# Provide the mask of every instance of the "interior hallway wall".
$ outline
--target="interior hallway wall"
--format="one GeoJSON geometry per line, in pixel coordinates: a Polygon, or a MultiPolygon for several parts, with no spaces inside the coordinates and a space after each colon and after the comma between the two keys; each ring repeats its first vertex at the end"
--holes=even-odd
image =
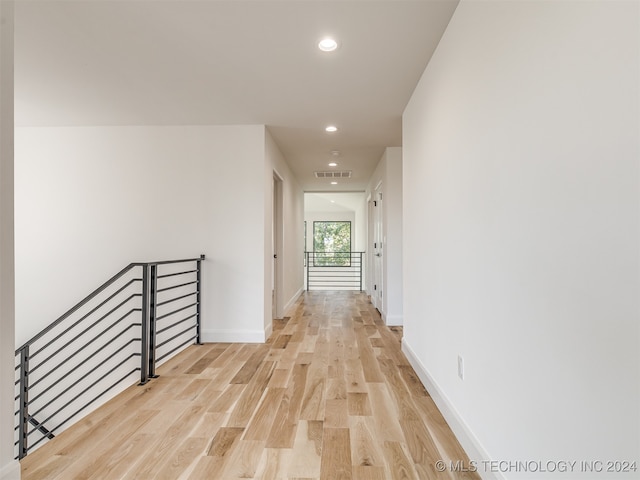
{"type": "Polygon", "coordinates": [[[158,127],[17,128],[16,133],[16,244],[17,343],[22,343],[130,262],[208,255],[203,267],[203,341],[264,341],[263,250],[255,240],[263,237],[264,212],[265,126],[210,126],[158,127]]]}
{"type": "Polygon", "coordinates": [[[0,1],[0,480],[20,480],[20,465],[14,458],[14,349],[14,317],[15,311],[14,266],[14,103],[13,64],[14,60],[13,49],[13,1],[0,1]]]}
{"type": "Polygon", "coordinates": [[[265,230],[264,234],[265,244],[265,296],[268,300],[265,304],[264,320],[266,329],[271,328],[272,313],[271,302],[271,283],[273,264],[272,257],[273,253],[272,236],[271,232],[273,211],[273,175],[274,171],[282,180],[283,226],[282,236],[283,240],[281,261],[282,265],[282,290],[281,294],[283,312],[292,305],[304,289],[303,264],[304,192],[295,178],[280,150],[267,129],[265,140],[266,161],[265,166],[265,198],[264,202],[265,212],[265,230]]]}
{"type": "MultiPolygon", "coordinates": [[[[640,231],[639,144],[640,120],[640,3],[623,1],[519,2],[462,0],[404,113],[404,241],[405,349],[472,457],[478,460],[551,462],[562,460],[578,462],[574,471],[544,473],[544,478],[638,478],[638,473],[584,472],[579,462],[640,461],[640,231]],[[458,355],[463,356],[464,380],[458,378],[458,355]]],[[[513,470],[497,471],[480,464],[484,478],[543,478],[513,470]]]]}

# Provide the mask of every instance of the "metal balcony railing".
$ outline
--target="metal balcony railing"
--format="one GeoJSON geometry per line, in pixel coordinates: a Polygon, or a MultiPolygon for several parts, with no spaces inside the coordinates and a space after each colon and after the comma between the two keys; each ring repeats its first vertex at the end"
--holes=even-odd
{"type": "Polygon", "coordinates": [[[305,252],[306,262],[306,286],[307,290],[348,290],[363,291],[363,256],[364,252],[305,252]]]}
{"type": "Polygon", "coordinates": [[[155,376],[156,365],[170,355],[192,343],[200,343],[201,315],[201,267],[205,256],[190,259],[130,264],[115,275],[55,321],[16,350],[16,389],[15,434],[16,458],[22,459],[31,450],[66,428],[86,414],[100,399],[105,400],[139,380],[141,386],[155,376]]]}

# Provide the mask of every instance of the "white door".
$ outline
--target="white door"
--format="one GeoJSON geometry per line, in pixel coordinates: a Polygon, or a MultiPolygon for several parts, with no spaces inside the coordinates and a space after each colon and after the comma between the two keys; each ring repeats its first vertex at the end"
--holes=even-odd
{"type": "Polygon", "coordinates": [[[382,186],[379,184],[374,193],[373,208],[373,245],[370,246],[373,253],[372,263],[373,268],[372,303],[381,313],[384,312],[383,298],[383,286],[384,271],[383,252],[383,229],[382,186]]]}

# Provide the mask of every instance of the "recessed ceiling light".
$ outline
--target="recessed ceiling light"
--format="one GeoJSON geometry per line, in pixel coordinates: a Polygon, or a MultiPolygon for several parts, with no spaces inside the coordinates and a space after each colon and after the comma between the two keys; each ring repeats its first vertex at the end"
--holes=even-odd
{"type": "Polygon", "coordinates": [[[339,183],[337,181],[333,181],[332,180],[331,185],[336,185],[339,183]]]}
{"type": "Polygon", "coordinates": [[[323,39],[319,42],[318,47],[321,51],[326,52],[331,52],[337,49],[338,44],[337,43],[334,39],[328,37],[323,39]]]}
{"type": "Polygon", "coordinates": [[[331,167],[336,167],[337,165],[337,163],[336,162],[332,162],[327,165],[331,167]]]}
{"type": "Polygon", "coordinates": [[[338,150],[332,150],[331,152],[332,156],[338,157],[339,155],[340,157],[340,151],[338,150]]]}
{"type": "Polygon", "coordinates": [[[335,132],[338,130],[336,126],[332,125],[330,125],[325,128],[325,131],[330,133],[335,132]]]}

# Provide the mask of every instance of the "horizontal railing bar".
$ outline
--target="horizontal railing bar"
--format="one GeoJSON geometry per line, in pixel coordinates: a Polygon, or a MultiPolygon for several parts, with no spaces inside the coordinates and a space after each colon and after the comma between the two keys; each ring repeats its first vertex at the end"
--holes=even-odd
{"type": "MultiPolygon", "coordinates": [[[[113,372],[127,361],[136,356],[140,356],[140,353],[133,353],[124,359],[118,364],[113,367],[105,374],[96,380],[91,384],[48,417],[43,421],[41,423],[45,424],[52,418],[72,403],[97,384],[107,376],[113,372]]],[[[31,415],[36,416],[41,412],[44,407],[42,407],[36,412],[31,415]]],[[[69,390],[70,386],[58,395],[58,398],[69,390]]]]}
{"type": "Polygon", "coordinates": [[[360,257],[346,256],[311,256],[310,259],[315,261],[316,260],[320,261],[341,260],[350,260],[354,262],[360,262],[360,257]]]}
{"type": "Polygon", "coordinates": [[[355,288],[359,289],[359,285],[336,285],[330,284],[328,285],[310,285],[310,287],[317,288],[329,289],[346,290],[350,289],[355,288]]]}
{"type": "Polygon", "coordinates": [[[316,278],[322,278],[326,277],[328,278],[332,277],[341,278],[359,278],[358,274],[354,275],[350,272],[346,272],[342,274],[338,272],[332,271],[325,271],[321,272],[315,272],[315,274],[311,274],[308,276],[316,278]],[[326,275],[319,275],[319,273],[323,273],[326,275]]]}
{"type": "MultiPolygon", "coordinates": [[[[31,374],[42,365],[48,361],[69,345],[75,341],[109,316],[132,299],[142,295],[137,293],[131,295],[119,304],[97,320],[95,321],[84,330],[78,334],[69,341],[66,344],[30,370],[31,374]]],[[[48,346],[55,341],[59,339],[62,334],[61,334],[50,342],[47,345],[31,356],[31,358],[35,357],[38,353],[43,351],[48,346]]],[[[65,334],[71,328],[77,325],[78,322],[64,332],[65,334]]]]}
{"type": "Polygon", "coordinates": [[[337,258],[333,258],[313,259],[312,257],[310,264],[311,268],[315,268],[325,266],[358,266],[362,265],[359,259],[337,258]]]}
{"type": "Polygon", "coordinates": [[[313,272],[313,271],[317,271],[317,269],[328,268],[332,268],[353,269],[359,269],[359,265],[356,265],[352,263],[348,265],[329,264],[315,265],[314,265],[310,267],[310,271],[313,272]]]}
{"type": "Polygon", "coordinates": [[[196,339],[197,339],[197,336],[192,337],[176,347],[158,357],[157,357],[156,361],[160,361],[164,358],[188,344],[192,342],[196,339]]]}
{"type": "Polygon", "coordinates": [[[315,262],[336,260],[335,261],[341,260],[344,261],[360,262],[361,258],[360,257],[338,256],[312,256],[308,258],[314,261],[315,262]]]}
{"type": "Polygon", "coordinates": [[[156,320],[160,320],[179,312],[198,305],[197,301],[195,303],[182,307],[173,311],[160,316],[156,316],[156,320]]]}
{"type": "Polygon", "coordinates": [[[310,281],[331,282],[342,283],[340,282],[350,283],[358,280],[348,280],[351,279],[358,278],[360,277],[356,277],[350,276],[352,277],[341,277],[345,279],[340,279],[340,277],[316,277],[310,278],[310,281]]]}
{"type": "Polygon", "coordinates": [[[309,280],[310,282],[335,283],[358,283],[360,282],[359,278],[350,277],[346,279],[332,278],[310,278],[309,280]]]}
{"type": "Polygon", "coordinates": [[[186,318],[161,329],[157,330],[156,334],[158,335],[177,326],[178,325],[187,321],[195,317],[197,317],[197,313],[186,318]]]}
{"type": "Polygon", "coordinates": [[[310,267],[313,269],[327,267],[341,267],[345,268],[354,267],[358,267],[361,265],[360,262],[353,261],[347,262],[337,262],[341,259],[325,259],[328,261],[316,262],[314,261],[310,267]]]}
{"type": "Polygon", "coordinates": [[[358,288],[359,290],[359,285],[354,284],[352,285],[347,285],[325,284],[326,285],[318,284],[313,284],[309,286],[315,288],[333,289],[342,290],[340,289],[345,289],[345,290],[353,288],[358,288]]]}
{"type": "Polygon", "coordinates": [[[175,285],[168,287],[162,288],[157,290],[157,293],[159,293],[186,286],[195,284],[198,282],[196,281],[191,281],[193,282],[189,282],[181,284],[175,285]]]}
{"type": "Polygon", "coordinates": [[[353,268],[361,268],[362,264],[353,261],[351,262],[340,262],[334,261],[328,262],[317,262],[313,261],[308,267],[312,270],[325,267],[330,267],[353,268]]]}
{"type": "Polygon", "coordinates": [[[189,332],[191,329],[195,328],[195,325],[194,325],[166,339],[162,342],[157,344],[157,348],[159,348],[174,340],[182,335],[189,332]]]}
{"type": "Polygon", "coordinates": [[[16,350],[15,354],[18,355],[21,350],[25,347],[32,344],[54,328],[55,327],[102,292],[136,265],[132,263],[127,266],[100,286],[81,301],[44,329],[29,340],[16,350]]]}
{"type": "MultiPolygon", "coordinates": [[[[99,398],[106,393],[112,389],[132,374],[140,370],[140,368],[138,367],[129,372],[110,386],[80,409],[75,412],[69,417],[55,427],[49,432],[53,433],[57,430],[70,420],[84,409],[93,403],[99,398]]],[[[30,450],[47,437],[43,436],[27,448],[30,450]]],[[[28,433],[31,434],[36,430],[35,429],[28,433]]]]}
{"type": "Polygon", "coordinates": [[[170,277],[188,274],[195,273],[197,273],[197,270],[191,270],[187,271],[168,274],[160,275],[157,276],[157,279],[169,278],[170,277]]]}
{"type": "Polygon", "coordinates": [[[354,263],[359,263],[363,260],[361,257],[337,256],[311,256],[310,259],[318,262],[323,261],[350,261],[354,263]]]}
{"type": "Polygon", "coordinates": [[[191,296],[196,295],[200,292],[196,290],[196,291],[189,293],[188,294],[173,298],[172,299],[157,303],[156,306],[157,307],[161,306],[180,300],[191,296]]]}
{"type": "Polygon", "coordinates": [[[337,253],[330,253],[322,254],[318,253],[314,254],[310,254],[309,253],[308,258],[350,258],[357,259],[361,258],[361,257],[360,253],[353,254],[346,253],[342,254],[335,252],[337,253]]]}
{"type": "Polygon", "coordinates": [[[352,263],[348,265],[331,264],[327,264],[311,266],[309,269],[310,273],[322,271],[324,269],[328,269],[325,271],[330,271],[334,270],[339,269],[338,271],[343,271],[347,272],[352,271],[358,271],[362,270],[362,265],[352,263]]]}
{"type": "Polygon", "coordinates": [[[365,251],[346,251],[330,252],[308,251],[304,252],[310,256],[321,255],[346,254],[344,255],[353,254],[351,255],[358,254],[363,254],[367,252],[365,251]]]}
{"type": "Polygon", "coordinates": [[[336,262],[313,262],[310,266],[311,270],[319,268],[329,267],[352,268],[360,268],[362,264],[351,261],[353,262],[346,262],[342,263],[336,262]]]}
{"type": "Polygon", "coordinates": [[[358,285],[336,285],[332,284],[326,285],[313,285],[313,284],[309,286],[311,287],[324,288],[330,288],[328,289],[334,288],[341,289],[356,288],[360,286],[358,285]]]}
{"type": "MultiPolygon", "coordinates": [[[[30,405],[52,388],[59,384],[63,380],[86,363],[89,360],[99,353],[120,337],[120,336],[125,334],[133,325],[130,325],[117,336],[115,337],[102,347],[94,352],[80,363],[77,364],[73,369],[69,370],[66,374],[59,378],[45,389],[34,397],[26,405],[30,405]]],[[[139,338],[133,338],[121,346],[110,355],[102,361],[103,363],[112,358],[117,354],[133,343],[142,340],[139,338]]],[[[51,401],[57,400],[61,394],[60,394],[51,401]]],[[[42,407],[45,408],[48,404],[42,407]]],[[[76,384],[81,380],[80,378],[76,384]]]]}
{"type": "Polygon", "coordinates": [[[356,261],[360,261],[360,255],[336,255],[333,254],[329,255],[309,255],[310,260],[329,260],[333,259],[340,260],[348,260],[350,259],[356,261]]]}
{"type": "MultiPolygon", "coordinates": [[[[94,337],[88,342],[73,353],[37,380],[30,385],[30,389],[34,387],[66,363],[88,347],[108,332],[115,327],[132,313],[142,311],[138,308],[134,308],[94,337]]],[[[125,331],[134,326],[140,326],[140,323],[132,323],[125,331]]],[[[109,342],[110,343],[121,335],[122,333],[109,342]]],[[[44,364],[42,363],[38,365],[44,364]]]]}

